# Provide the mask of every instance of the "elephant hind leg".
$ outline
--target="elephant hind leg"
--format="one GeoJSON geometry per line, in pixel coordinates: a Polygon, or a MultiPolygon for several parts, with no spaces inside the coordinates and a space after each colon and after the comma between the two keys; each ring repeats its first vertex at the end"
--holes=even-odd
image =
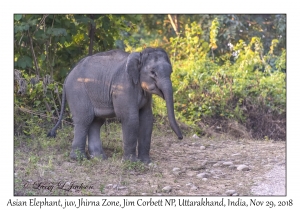
{"type": "Polygon", "coordinates": [[[72,149],[70,155],[71,158],[76,160],[80,159],[87,158],[87,156],[85,150],[86,142],[89,129],[94,117],[91,115],[87,116],[86,115],[85,119],[80,121],[76,119],[74,121],[75,126],[74,127],[74,139],[72,143],[72,149]]]}
{"type": "Polygon", "coordinates": [[[88,133],[88,147],[89,153],[91,158],[95,157],[103,159],[107,159],[107,157],[103,150],[102,145],[102,143],[100,137],[100,129],[103,124],[104,124],[105,120],[106,119],[96,118],[95,118],[91,124],[88,133]]]}

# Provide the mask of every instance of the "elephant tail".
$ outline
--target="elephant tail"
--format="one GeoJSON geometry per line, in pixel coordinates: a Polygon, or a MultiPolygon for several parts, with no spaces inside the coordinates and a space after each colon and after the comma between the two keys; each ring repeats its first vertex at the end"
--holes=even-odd
{"type": "Polygon", "coordinates": [[[51,137],[55,138],[56,136],[56,131],[59,126],[61,123],[63,117],[64,109],[65,111],[66,97],[65,88],[63,88],[62,97],[62,105],[61,110],[58,121],[55,126],[51,129],[52,130],[48,132],[47,137],[51,137]]]}

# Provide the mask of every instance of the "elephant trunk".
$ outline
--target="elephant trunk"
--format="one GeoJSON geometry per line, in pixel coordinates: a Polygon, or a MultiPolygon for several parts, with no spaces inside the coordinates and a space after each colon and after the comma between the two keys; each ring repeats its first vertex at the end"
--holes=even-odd
{"type": "Polygon", "coordinates": [[[166,102],[168,118],[170,125],[172,129],[176,134],[178,137],[178,139],[183,139],[183,137],[180,129],[175,119],[174,110],[173,94],[172,85],[170,80],[164,80],[162,84],[160,86],[162,87],[160,88],[163,94],[164,98],[166,102]]]}

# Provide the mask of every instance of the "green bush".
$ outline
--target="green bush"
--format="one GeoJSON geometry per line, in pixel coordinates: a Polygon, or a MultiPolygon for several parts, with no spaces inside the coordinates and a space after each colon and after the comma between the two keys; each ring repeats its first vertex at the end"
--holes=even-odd
{"type": "MultiPolygon", "coordinates": [[[[51,80],[49,75],[47,75],[43,78],[39,78],[34,75],[29,75],[24,71],[16,70],[15,68],[14,105],[14,118],[15,134],[19,135],[22,134],[31,135],[31,131],[27,129],[33,129],[35,124],[39,127],[46,127],[50,123],[52,127],[54,122],[56,124],[56,118],[59,116],[61,104],[62,84],[55,82],[51,80]]],[[[64,116],[68,116],[68,107],[67,112],[64,116]]]]}
{"type": "MultiPolygon", "coordinates": [[[[280,116],[285,119],[286,101],[286,74],[284,73],[286,60],[285,61],[286,53],[283,49],[280,55],[274,55],[273,51],[278,41],[273,39],[269,52],[263,55],[264,48],[260,39],[254,36],[248,44],[241,40],[234,45],[230,44],[230,51],[222,56],[217,58],[208,55],[216,48],[216,40],[212,38],[210,44],[204,41],[201,37],[201,29],[198,24],[194,23],[185,27],[185,34],[175,38],[170,38],[170,53],[173,64],[173,71],[172,78],[175,100],[174,98],[176,113],[180,120],[190,125],[194,125],[205,118],[232,119],[245,124],[253,111],[268,113],[272,113],[273,116],[280,116]]],[[[158,99],[154,97],[155,110],[153,112],[157,114],[162,113],[162,108],[158,99]]]]}

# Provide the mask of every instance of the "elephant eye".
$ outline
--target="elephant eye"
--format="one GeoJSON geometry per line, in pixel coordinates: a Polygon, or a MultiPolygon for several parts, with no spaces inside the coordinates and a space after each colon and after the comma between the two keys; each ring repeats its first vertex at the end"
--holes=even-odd
{"type": "Polygon", "coordinates": [[[151,74],[156,77],[156,72],[152,70],[151,69],[151,74]]]}

